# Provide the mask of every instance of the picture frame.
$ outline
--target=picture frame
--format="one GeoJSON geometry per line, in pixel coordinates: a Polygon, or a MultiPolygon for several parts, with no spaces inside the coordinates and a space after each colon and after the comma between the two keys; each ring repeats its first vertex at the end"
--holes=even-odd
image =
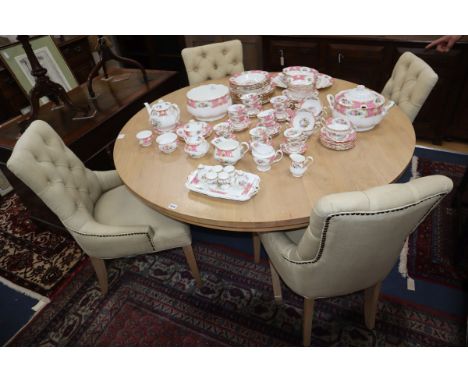
{"type": "MultiPolygon", "coordinates": [[[[47,74],[52,81],[61,84],[67,92],[79,85],[71,70],[53,40],[51,36],[38,36],[30,38],[30,43],[35,54],[40,64],[47,70],[47,74]]],[[[19,42],[0,47],[0,57],[4,65],[10,72],[26,96],[28,96],[35,83],[35,79],[31,72],[31,66],[22,45],[19,42]]]]}

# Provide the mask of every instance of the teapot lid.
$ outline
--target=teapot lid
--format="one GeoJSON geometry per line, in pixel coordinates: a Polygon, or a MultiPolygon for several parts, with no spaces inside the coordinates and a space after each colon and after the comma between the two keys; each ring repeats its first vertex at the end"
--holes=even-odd
{"type": "Polygon", "coordinates": [[[232,150],[236,149],[239,145],[238,141],[234,139],[221,137],[216,137],[218,138],[213,139],[211,143],[221,150],[232,150]]]}
{"type": "Polygon", "coordinates": [[[369,108],[370,108],[382,105],[384,102],[384,97],[381,95],[367,88],[363,85],[358,85],[356,88],[345,90],[339,93],[336,98],[337,102],[344,106],[360,107],[364,105],[369,108]]]}

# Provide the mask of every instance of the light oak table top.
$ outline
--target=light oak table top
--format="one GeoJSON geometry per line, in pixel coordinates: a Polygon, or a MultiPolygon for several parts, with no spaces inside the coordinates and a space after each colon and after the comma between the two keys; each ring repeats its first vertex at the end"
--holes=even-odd
{"type": "MultiPolygon", "coordinates": [[[[188,176],[200,164],[212,165],[219,164],[213,157],[213,145],[203,158],[195,159],[188,157],[181,141],[176,151],[170,154],[162,154],[155,143],[145,148],[140,147],[135,137],[138,131],[151,128],[147,112],[144,107],[127,122],[121,132],[125,137],[117,140],[114,149],[114,161],[119,175],[128,188],[150,206],[163,214],[188,223],[210,228],[234,231],[257,232],[300,228],[308,225],[311,210],[319,198],[330,193],[361,190],[390,183],[398,179],[412,158],[415,146],[415,134],[412,124],[399,107],[394,106],[380,124],[370,131],[358,134],[355,148],[347,151],[334,151],[321,146],[316,132],[308,141],[308,148],[305,154],[313,156],[314,161],[302,178],[295,178],[289,173],[290,158],[286,155],[266,173],[258,172],[250,151],[236,164],[236,168],[260,175],[260,191],[250,200],[243,202],[214,198],[188,190],[184,185],[188,176]]],[[[193,119],[186,109],[186,92],[192,87],[186,87],[164,96],[164,100],[179,104],[181,111],[181,123],[193,119]]],[[[326,94],[357,86],[337,78],[331,88],[320,90],[320,97],[323,105],[327,105],[326,94]]],[[[249,141],[248,129],[236,135],[240,141],[249,141]]],[[[281,132],[272,142],[277,149],[284,138],[281,132]]],[[[229,84],[227,79],[205,82],[229,84]]],[[[255,126],[257,120],[253,119],[251,127],[255,126]]],[[[276,89],[275,94],[280,94],[281,89],[276,89]]],[[[214,139],[214,132],[208,140],[214,139]]],[[[271,108],[270,103],[263,108],[271,108]]]]}

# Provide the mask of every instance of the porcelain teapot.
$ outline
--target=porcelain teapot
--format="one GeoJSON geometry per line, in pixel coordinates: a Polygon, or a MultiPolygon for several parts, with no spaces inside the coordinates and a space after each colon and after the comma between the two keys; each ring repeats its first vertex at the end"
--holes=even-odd
{"type": "Polygon", "coordinates": [[[157,132],[162,133],[169,132],[175,130],[180,118],[180,111],[179,107],[175,104],[161,100],[152,105],[145,103],[144,104],[147,110],[149,117],[149,119],[154,128],[157,132]]]}
{"type": "Polygon", "coordinates": [[[395,103],[392,101],[385,102],[384,96],[361,85],[359,85],[355,88],[341,91],[334,96],[327,93],[327,99],[333,112],[333,117],[347,118],[351,122],[358,132],[361,132],[370,130],[380,123],[390,109],[395,103]]]}
{"type": "Polygon", "coordinates": [[[233,165],[244,156],[246,152],[250,150],[250,145],[246,142],[240,142],[236,140],[231,138],[217,137],[210,142],[215,146],[214,155],[215,159],[223,164],[228,165],[233,165]]]}

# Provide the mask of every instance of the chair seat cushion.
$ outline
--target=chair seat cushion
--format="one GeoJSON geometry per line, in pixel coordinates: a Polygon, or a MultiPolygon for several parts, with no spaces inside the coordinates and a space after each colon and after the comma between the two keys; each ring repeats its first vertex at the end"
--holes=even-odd
{"type": "Polygon", "coordinates": [[[149,207],[130,192],[126,186],[122,185],[102,194],[95,204],[94,213],[94,217],[96,221],[102,224],[118,226],[140,225],[151,226],[155,233],[153,241],[157,251],[185,246],[191,244],[190,226],[167,217],[149,207]]]}

